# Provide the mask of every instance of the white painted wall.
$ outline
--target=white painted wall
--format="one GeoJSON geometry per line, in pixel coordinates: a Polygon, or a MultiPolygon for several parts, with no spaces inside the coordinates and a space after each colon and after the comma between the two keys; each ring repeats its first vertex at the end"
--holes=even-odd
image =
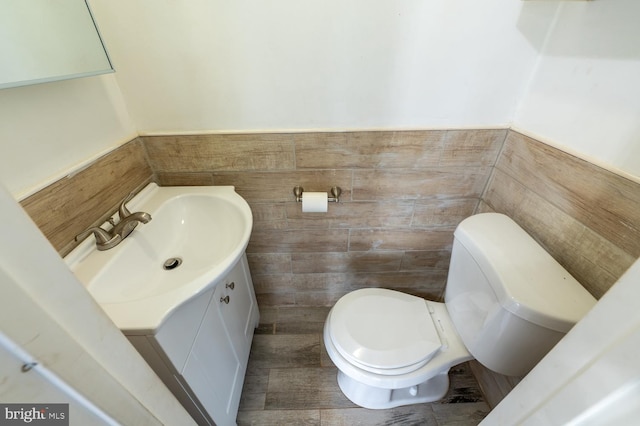
{"type": "Polygon", "coordinates": [[[151,0],[114,0],[107,2],[92,1],[92,8],[116,69],[116,74],[12,89],[0,90],[0,179],[18,200],[70,173],[139,134],[249,131],[472,127],[510,126],[591,161],[640,180],[640,26],[634,25],[640,6],[636,0],[605,0],[581,2],[498,0],[404,0],[377,3],[369,0],[278,0],[274,2],[205,0],[158,2],[151,0]]]}
{"type": "Polygon", "coordinates": [[[15,197],[20,199],[70,173],[99,156],[138,135],[129,116],[118,86],[113,75],[93,77],[0,90],[0,180],[15,197]]]}
{"type": "Polygon", "coordinates": [[[524,2],[516,0],[405,0],[383,1],[359,0],[233,0],[201,0],[162,2],[151,0],[116,0],[90,2],[116,70],[116,76],[138,131],[144,134],[247,130],[421,128],[446,127],[508,127],[537,57],[536,44],[543,40],[558,4],[554,2],[524,2]]]}
{"type": "Polygon", "coordinates": [[[600,0],[585,2],[561,2],[556,22],[550,33],[534,75],[513,120],[514,128],[595,163],[627,174],[640,180],[640,26],[637,21],[640,16],[640,3],[636,0],[600,0]]]}

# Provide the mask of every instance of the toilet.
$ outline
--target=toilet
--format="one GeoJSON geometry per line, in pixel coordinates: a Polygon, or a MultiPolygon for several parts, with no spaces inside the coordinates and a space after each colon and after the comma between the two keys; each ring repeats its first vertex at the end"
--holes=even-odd
{"type": "Polygon", "coordinates": [[[352,402],[365,408],[380,409],[439,400],[446,394],[449,386],[448,372],[451,367],[474,358],[486,367],[498,373],[510,376],[525,376],[564,335],[589,311],[596,301],[570,274],[509,217],[496,213],[483,213],[468,218],[461,222],[455,231],[444,303],[428,301],[419,297],[388,289],[370,288],[355,290],[341,297],[331,309],[325,322],[323,338],[328,355],[338,369],[338,383],[342,391],[352,402]]]}

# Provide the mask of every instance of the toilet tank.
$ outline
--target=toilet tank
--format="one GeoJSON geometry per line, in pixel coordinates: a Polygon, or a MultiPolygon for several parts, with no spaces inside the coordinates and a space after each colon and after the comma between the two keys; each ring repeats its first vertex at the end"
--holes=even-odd
{"type": "Polygon", "coordinates": [[[596,301],[575,279],[519,226],[507,216],[496,213],[485,213],[470,217],[461,222],[455,232],[450,266],[445,295],[446,307],[457,330],[470,353],[486,367],[501,374],[513,376],[525,376],[565,334],[589,311],[596,301]]]}

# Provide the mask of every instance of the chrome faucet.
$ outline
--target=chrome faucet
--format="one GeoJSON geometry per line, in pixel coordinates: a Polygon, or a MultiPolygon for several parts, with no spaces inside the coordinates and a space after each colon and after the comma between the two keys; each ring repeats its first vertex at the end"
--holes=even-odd
{"type": "Polygon", "coordinates": [[[109,232],[101,227],[91,227],[75,237],[75,241],[79,241],[85,238],[92,232],[96,240],[96,246],[98,250],[103,251],[115,247],[127,237],[139,223],[147,223],[152,219],[150,214],[145,212],[139,212],[131,213],[126,206],[126,203],[132,199],[135,193],[131,192],[121,203],[118,211],[119,221],[117,224],[112,218],[108,221],[114,226],[109,232]]]}

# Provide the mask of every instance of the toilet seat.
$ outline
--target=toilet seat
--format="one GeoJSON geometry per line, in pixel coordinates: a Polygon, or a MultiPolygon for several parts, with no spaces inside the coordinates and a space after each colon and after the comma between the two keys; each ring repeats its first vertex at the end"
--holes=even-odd
{"type": "Polygon", "coordinates": [[[332,309],[328,323],[330,338],[336,349],[345,359],[364,370],[383,375],[396,375],[408,373],[425,365],[441,348],[442,343],[424,299],[392,290],[369,288],[354,291],[342,297],[332,309]]]}

